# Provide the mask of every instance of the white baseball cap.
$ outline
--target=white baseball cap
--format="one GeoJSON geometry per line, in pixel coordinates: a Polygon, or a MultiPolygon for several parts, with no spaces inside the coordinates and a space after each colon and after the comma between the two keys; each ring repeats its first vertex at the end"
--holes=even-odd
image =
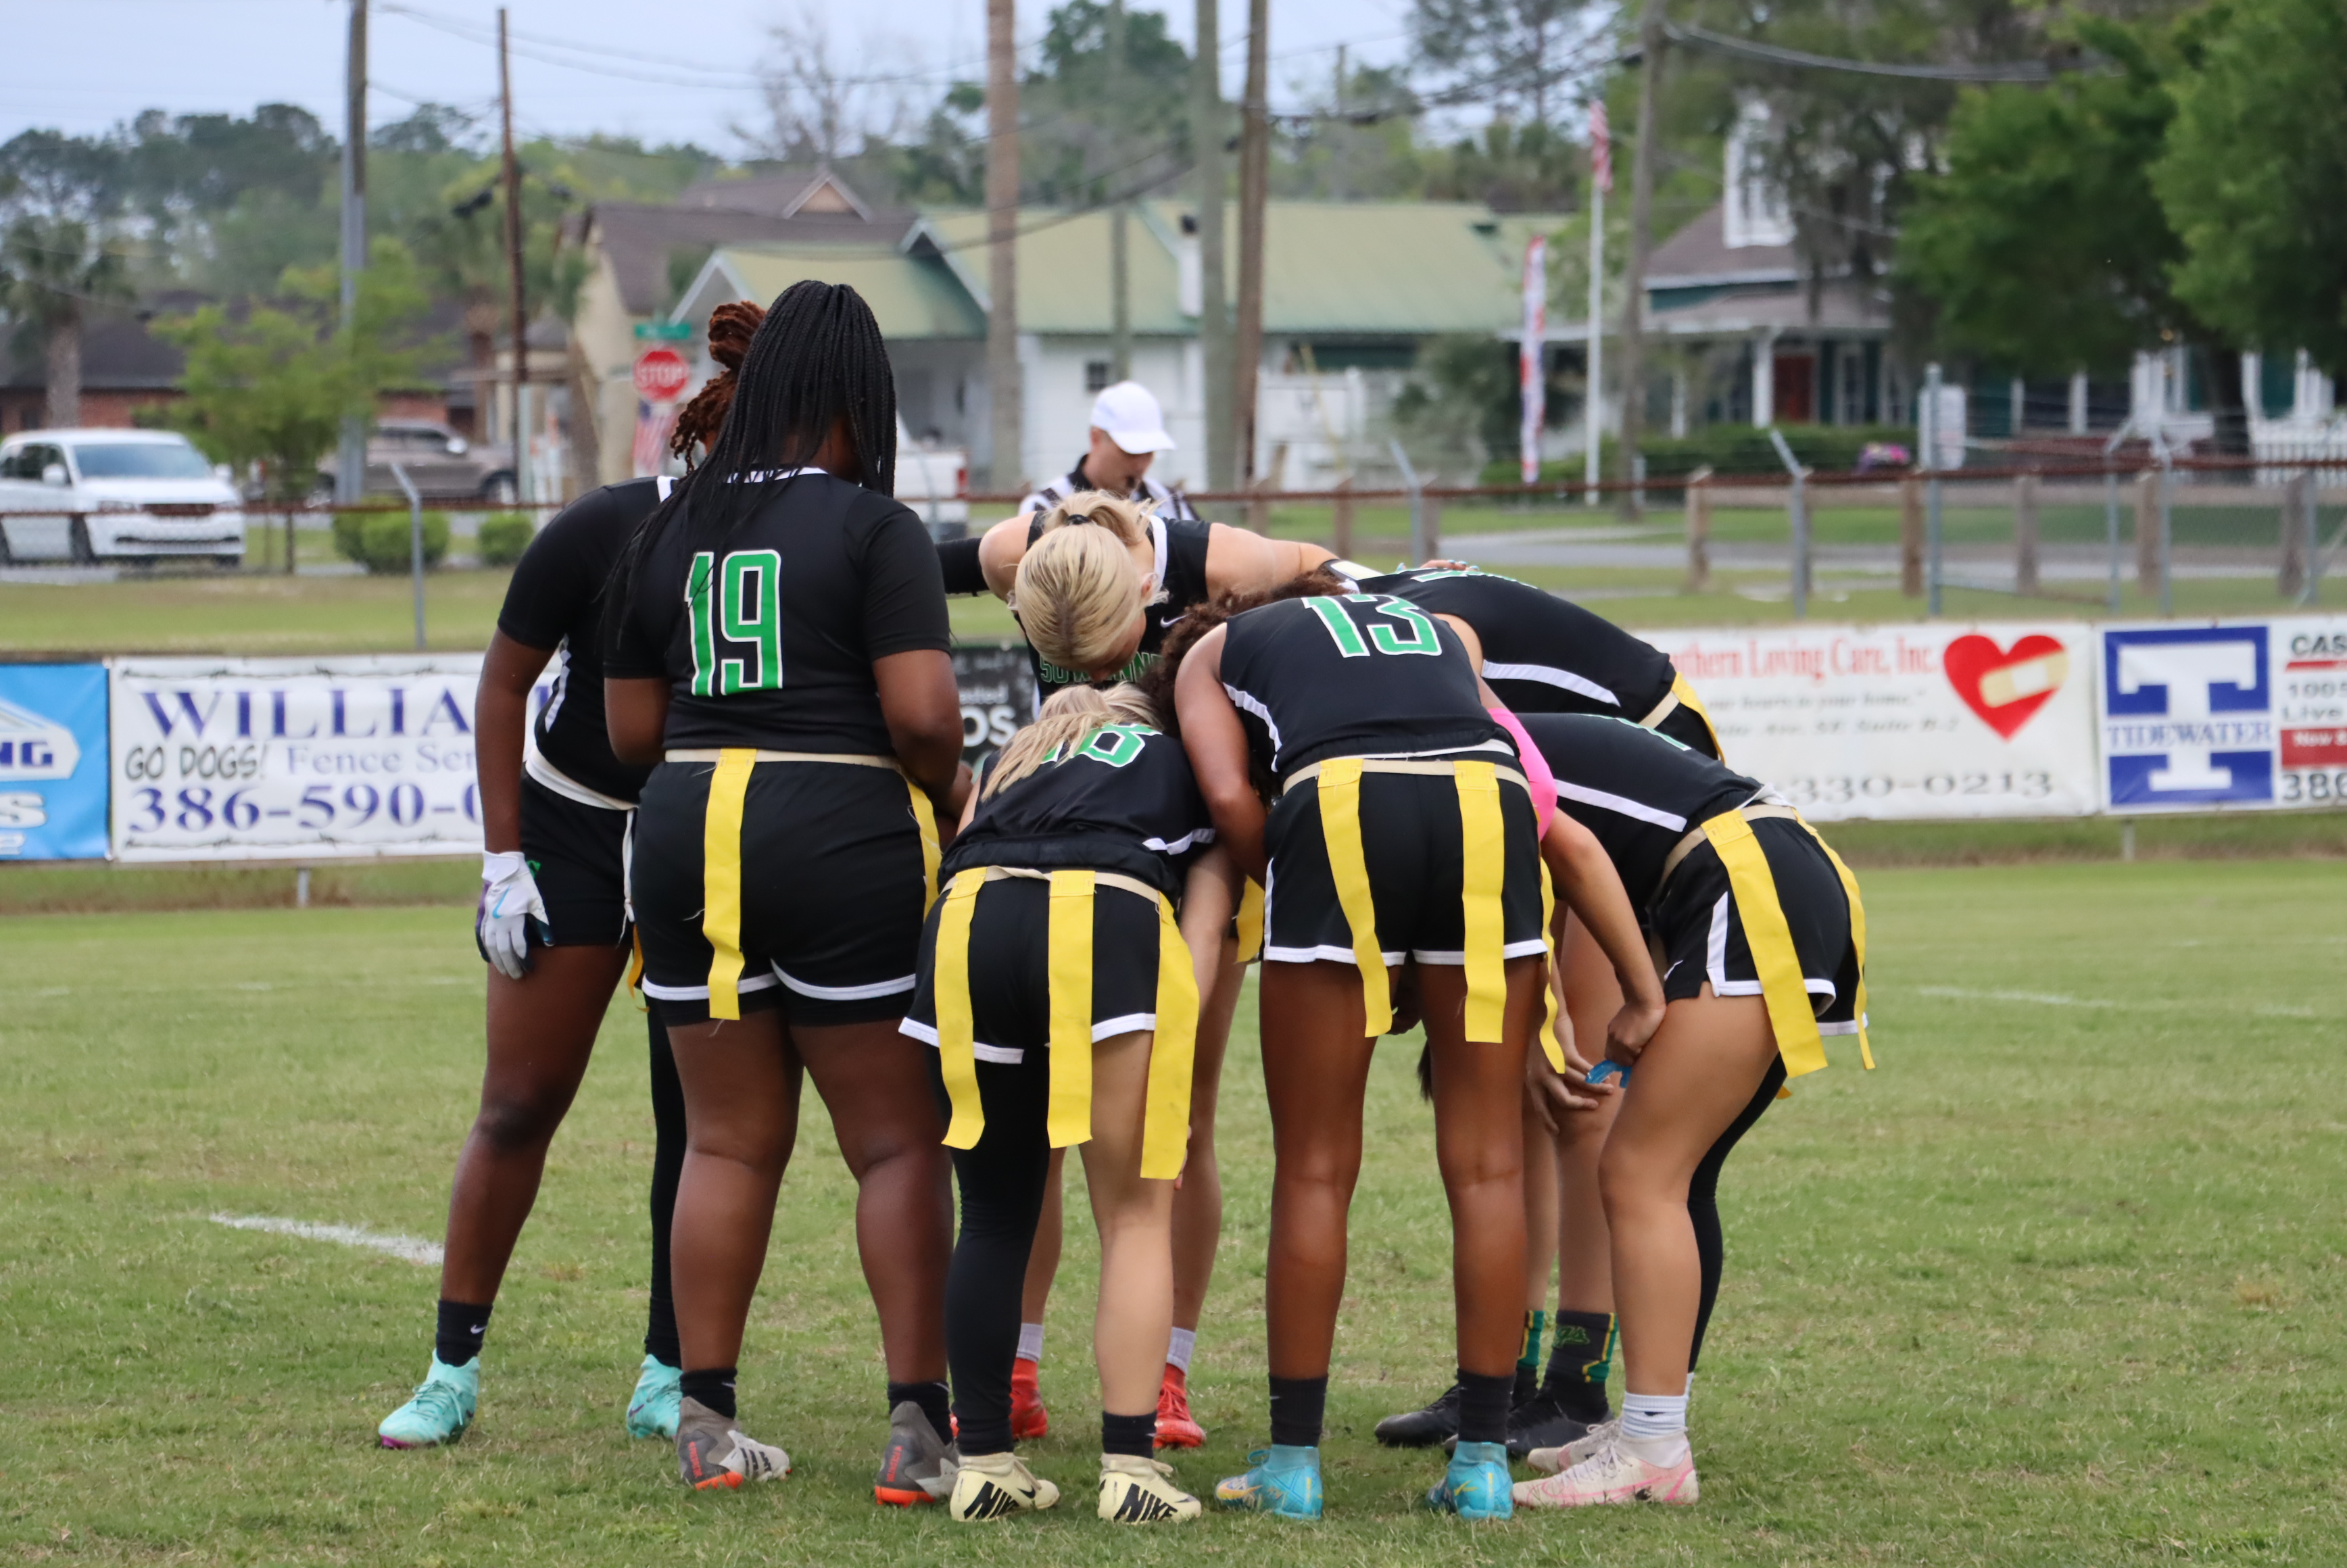
{"type": "Polygon", "coordinates": [[[1135,456],[1174,450],[1176,444],[1164,430],[1162,408],[1157,399],[1138,382],[1128,380],[1108,386],[1099,395],[1092,410],[1091,425],[1106,433],[1122,451],[1135,456]]]}

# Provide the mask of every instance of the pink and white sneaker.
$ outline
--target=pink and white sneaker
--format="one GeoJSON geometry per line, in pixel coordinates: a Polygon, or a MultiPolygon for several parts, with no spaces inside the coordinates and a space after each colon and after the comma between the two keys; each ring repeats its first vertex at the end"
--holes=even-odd
{"type": "Polygon", "coordinates": [[[1620,1418],[1616,1415],[1589,1428],[1583,1436],[1560,1447],[1537,1448],[1530,1450],[1525,1460],[1528,1467],[1545,1475],[1553,1475],[1589,1459],[1612,1443],[1619,1434],[1620,1418]]]}
{"type": "Polygon", "coordinates": [[[1657,1466],[1628,1451],[1618,1438],[1594,1455],[1547,1479],[1515,1484],[1512,1493],[1516,1505],[1535,1508],[1560,1508],[1644,1501],[1684,1505],[1696,1502],[1700,1491],[1691,1449],[1684,1449],[1676,1462],[1657,1466]]]}

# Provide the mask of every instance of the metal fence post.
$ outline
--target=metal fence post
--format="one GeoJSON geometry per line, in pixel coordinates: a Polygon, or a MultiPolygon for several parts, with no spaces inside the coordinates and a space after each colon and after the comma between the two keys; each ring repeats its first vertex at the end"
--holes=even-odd
{"type": "Polygon", "coordinates": [[[1910,600],[1923,595],[1923,538],[1924,531],[1922,484],[1911,476],[1901,481],[1900,547],[1901,594],[1910,600]]]}
{"type": "Polygon", "coordinates": [[[2107,564],[2106,610],[2113,616],[2119,614],[2122,600],[2122,556],[2119,524],[2118,482],[2116,472],[2106,472],[2106,525],[2107,564]]]}
{"type": "Polygon", "coordinates": [[[2147,470],[2137,477],[2134,510],[2134,536],[2138,594],[2146,598],[2155,597],[2158,590],[2159,566],[2158,538],[2159,488],[2157,470],[2147,470]]]}
{"type": "Polygon", "coordinates": [[[1781,431],[1772,425],[1767,434],[1791,478],[1788,503],[1792,550],[1790,591],[1793,615],[1796,620],[1805,619],[1811,583],[1811,538],[1806,484],[1807,470],[1798,462],[1781,431]]]}
{"type": "Polygon", "coordinates": [[[2174,473],[2164,452],[2160,455],[2161,469],[2158,488],[2157,525],[2158,576],[2160,614],[2165,619],[2174,614],[2172,567],[2174,473]]]}
{"type": "Polygon", "coordinates": [[[2022,596],[2036,596],[2040,587],[2040,526],[2037,476],[2026,473],[2017,479],[2015,488],[2015,593],[2022,596]]]}
{"type": "Polygon", "coordinates": [[[1942,400],[1942,369],[1937,363],[1927,364],[1924,399],[1919,425],[1920,466],[1926,474],[1925,576],[1928,616],[1937,618],[1942,607],[1942,499],[1937,453],[1942,400]]]}
{"type": "Polygon", "coordinates": [[[2313,550],[2312,507],[2311,502],[2311,471],[2302,471],[2285,483],[2281,500],[2277,591],[2283,600],[2297,600],[2305,589],[2310,559],[2313,550]]]}
{"type": "Polygon", "coordinates": [[[425,618],[424,538],[420,496],[400,463],[391,464],[391,472],[409,500],[411,511],[411,566],[414,602],[415,648],[423,651],[426,644],[425,618]]]}

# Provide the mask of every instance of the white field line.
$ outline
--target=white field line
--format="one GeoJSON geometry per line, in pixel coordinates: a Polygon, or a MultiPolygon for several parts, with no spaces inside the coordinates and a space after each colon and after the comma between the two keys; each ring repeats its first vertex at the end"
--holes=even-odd
{"type": "Polygon", "coordinates": [[[405,1235],[377,1233],[354,1226],[313,1223],[272,1216],[215,1214],[210,1216],[214,1223],[238,1229],[271,1233],[373,1249],[419,1266],[438,1265],[443,1261],[443,1247],[438,1244],[405,1235]]]}
{"type": "MultiPolygon", "coordinates": [[[[1996,989],[1977,989],[1941,986],[1913,987],[1917,994],[1948,999],[2007,1002],[2038,1006],[2142,1011],[2167,1011],[2206,1009],[2230,1009],[2230,1002],[2175,999],[2131,1000],[1996,989]]],[[[2252,1016],[2293,1019],[2318,1017],[2312,1009],[2267,1005],[2249,1008],[2252,1016]]]]}

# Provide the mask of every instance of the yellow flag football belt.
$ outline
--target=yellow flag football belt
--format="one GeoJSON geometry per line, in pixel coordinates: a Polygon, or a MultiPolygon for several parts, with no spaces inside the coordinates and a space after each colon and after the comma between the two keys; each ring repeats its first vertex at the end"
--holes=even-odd
{"type": "Polygon", "coordinates": [[[1701,720],[1712,742],[1715,756],[1724,759],[1724,752],[1716,725],[1699,696],[1685,676],[1675,672],[1672,689],[1647,714],[1638,721],[1642,727],[1655,728],[1675,711],[1683,706],[1690,710],[1701,720]]]}
{"type": "MultiPolygon", "coordinates": [[[[704,909],[702,930],[712,951],[709,978],[709,1009],[712,1019],[735,1020],[741,1017],[739,985],[745,961],[740,948],[742,912],[742,826],[747,790],[755,767],[762,763],[817,763],[877,767],[902,774],[896,762],[858,754],[808,753],[725,748],[710,750],[671,750],[664,754],[671,763],[714,762],[704,820],[704,909]]],[[[925,914],[937,899],[937,879],[941,854],[933,805],[927,795],[907,777],[909,802],[921,841],[925,914]]]]}
{"type": "MultiPolygon", "coordinates": [[[[1393,1025],[1390,989],[1366,865],[1359,815],[1360,780],[1365,772],[1441,775],[1452,777],[1459,803],[1462,837],[1463,957],[1467,991],[1464,1023],[1468,1040],[1494,1043],[1503,1039],[1506,989],[1504,950],[1505,833],[1498,787],[1502,779],[1530,792],[1522,774],[1490,761],[1450,759],[1387,759],[1346,757],[1330,759],[1299,769],[1283,784],[1286,791],[1317,777],[1324,842],[1338,901],[1347,919],[1363,989],[1366,1033],[1381,1036],[1393,1025]]],[[[1564,1062],[1555,1037],[1553,1002],[1542,1030],[1542,1047],[1560,1071],[1564,1062]]],[[[1543,918],[1553,907],[1543,866],[1543,918]]]]}
{"type": "Polygon", "coordinates": [[[1180,1175],[1186,1153],[1199,997],[1189,955],[1168,898],[1156,887],[1120,874],[1085,869],[1037,870],[996,866],[959,871],[946,892],[938,929],[933,981],[940,1067],[953,1112],[944,1143],[958,1150],[976,1147],[986,1125],[976,1071],[973,1008],[969,990],[969,948],[976,900],[987,882],[1012,877],[1045,880],[1050,887],[1047,957],[1050,1063],[1048,1141],[1054,1149],[1081,1144],[1091,1139],[1093,914],[1096,891],[1104,886],[1147,899],[1157,907],[1159,938],[1154,1030],[1147,1082],[1141,1176],[1165,1181],[1180,1175]]]}
{"type": "Polygon", "coordinates": [[[1755,820],[1787,818],[1799,822],[1825,852],[1836,870],[1848,900],[1852,944],[1860,976],[1853,1002],[1862,1063],[1870,1071],[1875,1066],[1866,1027],[1866,921],[1857,880],[1842,860],[1794,808],[1770,804],[1749,804],[1709,818],[1681,841],[1665,863],[1665,882],[1696,843],[1709,841],[1725,867],[1762,989],[1763,999],[1788,1077],[1799,1077],[1828,1066],[1820,1032],[1769,866],[1750,824],[1755,820]]]}

